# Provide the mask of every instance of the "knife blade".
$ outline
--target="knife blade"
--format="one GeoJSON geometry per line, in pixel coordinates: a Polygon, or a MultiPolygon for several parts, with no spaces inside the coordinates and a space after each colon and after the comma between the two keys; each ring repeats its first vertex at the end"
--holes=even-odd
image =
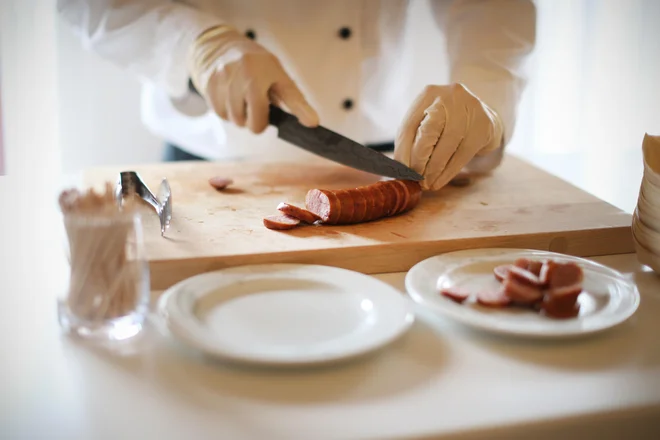
{"type": "Polygon", "coordinates": [[[301,148],[317,155],[341,164],[373,174],[392,178],[418,181],[423,180],[423,176],[401,163],[392,159],[377,151],[356,142],[333,131],[321,126],[310,128],[301,124],[296,117],[271,104],[269,116],[269,123],[278,128],[278,137],[301,148]]]}

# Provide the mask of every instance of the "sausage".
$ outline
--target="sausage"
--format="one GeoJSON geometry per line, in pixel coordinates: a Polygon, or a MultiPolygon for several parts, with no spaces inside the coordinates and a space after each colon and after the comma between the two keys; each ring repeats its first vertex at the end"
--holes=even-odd
{"type": "Polygon", "coordinates": [[[278,230],[286,230],[294,228],[300,224],[300,220],[294,217],[284,214],[277,215],[266,216],[263,220],[263,225],[269,229],[278,230]]]}
{"type": "Polygon", "coordinates": [[[342,224],[347,224],[351,222],[354,214],[355,206],[352,194],[346,190],[340,190],[335,193],[337,197],[340,208],[340,214],[337,223],[342,224]]]}
{"type": "Polygon", "coordinates": [[[209,184],[214,188],[218,190],[221,190],[234,183],[232,179],[219,176],[214,176],[209,179],[209,184]]]}
{"type": "Polygon", "coordinates": [[[381,185],[385,192],[389,202],[388,205],[388,216],[394,216],[400,200],[401,196],[399,195],[399,191],[396,186],[390,180],[381,182],[381,185]]]}
{"type": "Polygon", "coordinates": [[[410,198],[407,204],[401,212],[405,212],[410,210],[414,208],[419,202],[421,198],[422,192],[420,184],[417,182],[408,180],[404,180],[403,182],[408,190],[409,196],[410,198]]]}
{"type": "Polygon", "coordinates": [[[518,305],[530,306],[543,299],[543,290],[538,286],[523,283],[513,278],[510,273],[503,283],[504,292],[508,298],[510,298],[512,302],[518,305]]]}
{"type": "Polygon", "coordinates": [[[378,219],[384,216],[385,194],[381,191],[379,184],[375,184],[371,186],[371,192],[374,199],[374,208],[372,212],[367,214],[367,221],[370,221],[378,219]]]}
{"type": "Polygon", "coordinates": [[[559,263],[554,262],[550,267],[551,269],[547,271],[546,275],[548,287],[551,289],[563,288],[568,286],[581,285],[584,277],[583,272],[580,266],[573,262],[559,263]]]}
{"type": "Polygon", "coordinates": [[[352,198],[354,205],[354,210],[352,218],[350,219],[350,223],[361,223],[364,219],[366,215],[368,202],[363,191],[355,190],[351,192],[352,198]]]}
{"type": "Polygon", "coordinates": [[[325,194],[329,201],[331,208],[330,212],[330,216],[327,222],[334,223],[338,223],[341,213],[341,204],[335,192],[330,191],[326,190],[321,190],[322,193],[325,194]]]}
{"type": "Polygon", "coordinates": [[[538,277],[528,270],[515,265],[509,267],[509,270],[507,276],[508,278],[512,278],[521,283],[530,285],[535,286],[542,286],[543,284],[538,277]]]}
{"type": "Polygon", "coordinates": [[[379,182],[380,184],[379,188],[385,197],[385,203],[383,209],[384,209],[383,216],[389,216],[393,215],[395,207],[397,203],[397,193],[394,189],[392,184],[388,180],[383,182],[379,182]]]}
{"type": "Polygon", "coordinates": [[[543,266],[543,262],[531,260],[528,264],[527,269],[528,271],[532,273],[536,276],[539,277],[543,266]]]}
{"type": "Polygon", "coordinates": [[[512,265],[508,264],[504,264],[506,265],[500,265],[494,268],[493,271],[495,278],[500,282],[504,280],[508,275],[509,270],[512,265]]]}
{"type": "Polygon", "coordinates": [[[375,202],[373,194],[369,186],[365,186],[354,189],[356,190],[354,191],[359,193],[365,201],[365,210],[362,216],[355,218],[355,223],[366,222],[373,211],[375,207],[375,202]]]}
{"type": "Polygon", "coordinates": [[[570,303],[559,301],[554,297],[550,295],[546,295],[541,305],[541,312],[545,315],[549,317],[563,319],[574,317],[579,315],[580,307],[579,303],[575,302],[570,303]]]}
{"type": "Polygon", "coordinates": [[[539,277],[543,283],[551,288],[558,288],[581,284],[584,277],[583,271],[579,265],[573,262],[559,263],[552,260],[544,261],[539,277]]]}
{"type": "MultiPolygon", "coordinates": [[[[542,261],[519,258],[511,264],[502,264],[493,268],[494,277],[501,282],[500,290],[488,290],[477,293],[476,302],[486,307],[505,307],[509,305],[515,305],[528,307],[550,318],[564,319],[578,316],[580,311],[579,297],[583,290],[582,286],[584,275],[582,268],[574,262],[561,263],[551,259],[542,261]]],[[[458,302],[463,302],[461,292],[451,290],[442,294],[458,302]]]]}
{"type": "Polygon", "coordinates": [[[410,195],[408,191],[407,186],[401,181],[397,180],[393,182],[396,186],[400,193],[401,199],[394,214],[400,214],[408,204],[410,199],[410,195]]]}
{"type": "Polygon", "coordinates": [[[478,292],[476,300],[478,304],[487,307],[491,307],[495,308],[504,307],[508,306],[511,302],[511,300],[506,294],[502,288],[498,290],[487,290],[478,292]]]}
{"type": "Polygon", "coordinates": [[[517,258],[513,263],[513,265],[521,268],[525,269],[529,266],[530,260],[526,258],[524,258],[520,257],[522,258],[517,258]]]}
{"type": "Polygon", "coordinates": [[[563,307],[570,307],[574,305],[577,301],[579,296],[582,292],[582,289],[576,290],[562,292],[558,293],[558,292],[551,290],[545,292],[544,301],[551,301],[556,304],[563,307]]]}
{"type": "Polygon", "coordinates": [[[575,296],[579,295],[582,291],[582,283],[576,283],[574,284],[565,286],[557,287],[552,287],[548,289],[548,293],[554,296],[560,297],[561,296],[575,296]]]}
{"type": "Polygon", "coordinates": [[[448,298],[453,301],[458,303],[462,303],[469,297],[470,293],[464,289],[462,289],[455,287],[448,287],[440,290],[440,294],[448,298]]]}
{"type": "Polygon", "coordinates": [[[322,223],[336,224],[340,213],[340,208],[338,198],[333,192],[325,190],[314,189],[307,192],[305,201],[306,209],[321,218],[322,223]]]}
{"type": "Polygon", "coordinates": [[[296,218],[301,221],[308,224],[312,224],[317,221],[322,219],[319,216],[305,209],[283,202],[281,202],[277,207],[277,209],[288,216],[296,218]]]}
{"type": "Polygon", "coordinates": [[[414,209],[421,199],[422,192],[420,184],[412,181],[394,180],[388,180],[369,185],[356,188],[340,190],[331,190],[313,189],[308,192],[305,199],[305,205],[306,209],[320,217],[322,223],[329,224],[351,224],[376,220],[414,209]]]}
{"type": "Polygon", "coordinates": [[[529,259],[525,258],[519,258],[514,261],[514,265],[530,272],[539,277],[543,266],[543,262],[529,259]]]}
{"type": "Polygon", "coordinates": [[[394,190],[397,196],[397,198],[393,213],[393,215],[397,215],[403,208],[407,203],[407,195],[406,186],[402,182],[394,180],[396,181],[391,181],[391,186],[394,190]]]}
{"type": "Polygon", "coordinates": [[[551,260],[543,261],[537,261],[524,258],[520,258],[515,260],[513,264],[506,264],[495,267],[493,270],[495,277],[500,281],[504,280],[512,267],[515,267],[514,272],[514,276],[517,276],[522,282],[526,278],[531,283],[535,285],[548,286],[549,282],[549,277],[553,267],[558,264],[551,260]]]}

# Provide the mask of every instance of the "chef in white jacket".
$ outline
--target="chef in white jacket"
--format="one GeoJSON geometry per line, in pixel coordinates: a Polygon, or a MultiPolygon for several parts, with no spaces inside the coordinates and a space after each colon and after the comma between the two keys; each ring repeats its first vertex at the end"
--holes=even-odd
{"type": "Polygon", "coordinates": [[[277,132],[267,124],[268,104],[272,102],[297,116],[301,123],[310,126],[320,124],[373,148],[394,149],[394,157],[424,175],[423,187],[429,191],[442,188],[461,171],[488,172],[499,165],[502,153],[514,131],[517,106],[525,85],[524,62],[535,43],[536,11],[532,0],[480,0],[429,1],[436,25],[443,31],[445,41],[437,41],[437,55],[446,64],[448,73],[438,72],[436,83],[427,86],[414,98],[406,94],[415,71],[403,37],[407,26],[414,26],[406,16],[413,0],[186,0],[58,0],[58,12],[77,34],[86,48],[138,76],[143,81],[142,118],[149,130],[167,141],[166,160],[193,159],[218,160],[235,156],[287,157],[304,151],[288,144],[272,142],[277,132]]]}

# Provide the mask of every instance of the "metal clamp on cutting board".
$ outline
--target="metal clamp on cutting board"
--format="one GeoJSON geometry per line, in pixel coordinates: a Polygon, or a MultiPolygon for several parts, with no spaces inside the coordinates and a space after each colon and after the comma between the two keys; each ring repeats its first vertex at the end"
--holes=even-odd
{"type": "Polygon", "coordinates": [[[123,200],[136,195],[153,207],[159,217],[161,228],[161,236],[164,236],[165,230],[169,227],[172,215],[172,196],[170,187],[166,177],[161,182],[157,198],[136,171],[124,171],[119,174],[116,185],[115,191],[115,195],[120,206],[123,204],[123,200]]]}

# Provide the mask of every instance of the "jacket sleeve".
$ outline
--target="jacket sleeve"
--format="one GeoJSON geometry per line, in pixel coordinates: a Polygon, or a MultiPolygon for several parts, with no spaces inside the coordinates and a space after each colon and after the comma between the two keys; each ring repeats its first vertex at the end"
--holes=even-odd
{"type": "Polygon", "coordinates": [[[187,53],[192,42],[204,30],[212,26],[223,23],[221,19],[187,5],[168,0],[57,0],[57,13],[72,29],[81,41],[84,48],[93,52],[116,65],[136,75],[143,80],[149,81],[162,88],[171,96],[175,98],[185,95],[188,89],[187,53]]]}
{"type": "Polygon", "coordinates": [[[487,156],[475,158],[471,165],[476,165],[480,168],[493,168],[498,165],[502,155],[502,151],[511,139],[515,126],[518,105],[527,80],[524,70],[524,63],[535,46],[536,34],[536,8],[532,0],[456,0],[446,7],[441,1],[432,2],[436,22],[445,29],[450,67],[451,82],[461,82],[485,103],[497,112],[502,121],[504,131],[502,148],[487,156]]]}

